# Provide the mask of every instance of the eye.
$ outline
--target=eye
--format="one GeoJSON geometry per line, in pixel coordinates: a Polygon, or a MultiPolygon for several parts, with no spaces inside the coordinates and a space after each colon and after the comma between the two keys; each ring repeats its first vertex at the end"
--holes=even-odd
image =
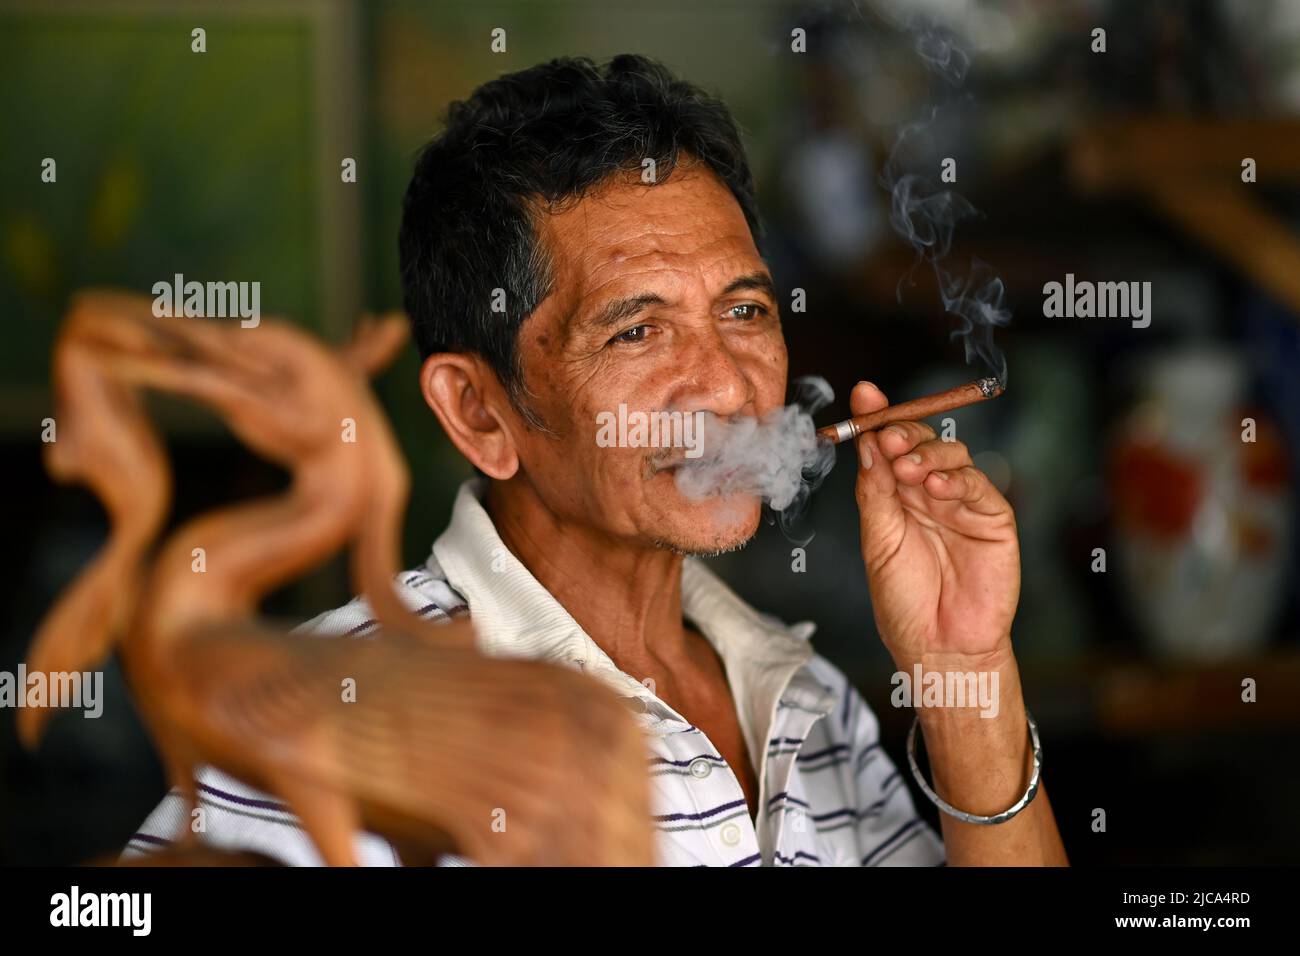
{"type": "Polygon", "coordinates": [[[742,321],[750,321],[768,312],[764,307],[754,303],[744,303],[729,308],[725,311],[729,317],[739,319],[742,321]]]}
{"type": "Polygon", "coordinates": [[[644,341],[649,328],[647,325],[640,325],[628,329],[622,332],[610,339],[610,343],[634,343],[644,341]]]}

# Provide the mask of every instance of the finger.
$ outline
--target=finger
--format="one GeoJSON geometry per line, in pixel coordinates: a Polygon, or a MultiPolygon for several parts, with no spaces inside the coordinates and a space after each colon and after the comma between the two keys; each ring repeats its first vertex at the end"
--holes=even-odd
{"type": "MultiPolygon", "coordinates": [[[[855,491],[861,519],[861,529],[864,547],[874,549],[872,542],[880,540],[901,518],[901,507],[897,497],[897,484],[878,443],[876,432],[864,432],[855,441],[859,462],[855,491]]],[[[886,406],[889,400],[872,383],[860,382],[850,393],[850,409],[854,415],[863,414],[886,406]]]]}
{"type": "MultiPolygon", "coordinates": [[[[879,469],[872,467],[885,460],[878,446],[877,435],[867,431],[854,440],[859,459],[859,483],[866,482],[865,490],[889,495],[894,492],[894,479],[888,468],[879,469]]],[[[861,381],[850,392],[850,410],[853,415],[861,415],[888,406],[888,399],[873,383],[861,381]]]]}
{"type": "Polygon", "coordinates": [[[905,527],[905,513],[899,494],[900,488],[889,464],[880,451],[876,434],[869,431],[856,438],[860,462],[855,488],[855,494],[859,512],[862,553],[868,570],[879,566],[897,547],[905,527]]]}
{"type": "Polygon", "coordinates": [[[917,485],[922,483],[930,473],[937,470],[952,471],[971,465],[972,461],[967,448],[963,443],[954,441],[930,440],[918,445],[910,452],[894,459],[892,465],[896,480],[907,485],[917,485]]]}
{"type": "Polygon", "coordinates": [[[933,429],[921,422],[907,421],[892,424],[879,431],[880,444],[886,456],[891,460],[911,452],[921,443],[935,439],[936,435],[933,429]]]}
{"type": "Polygon", "coordinates": [[[884,393],[872,383],[861,380],[851,391],[849,399],[850,413],[854,416],[865,414],[884,408],[888,405],[888,400],[884,393]]]}
{"type": "Polygon", "coordinates": [[[977,513],[991,515],[1007,512],[1011,509],[1008,504],[984,473],[971,465],[951,471],[932,471],[924,481],[924,489],[934,498],[946,501],[958,501],[977,513]]]}

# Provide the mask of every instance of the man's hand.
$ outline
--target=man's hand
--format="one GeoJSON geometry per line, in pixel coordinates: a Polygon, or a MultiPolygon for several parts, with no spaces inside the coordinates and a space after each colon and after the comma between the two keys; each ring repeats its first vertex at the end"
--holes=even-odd
{"type": "MultiPolygon", "coordinates": [[[[1025,708],[1010,633],[1019,595],[1020,567],[1015,521],[1010,505],[974,465],[964,444],[938,440],[931,428],[916,422],[906,422],[858,437],[859,470],[855,491],[861,518],[861,543],[877,627],[899,670],[907,671],[919,663],[925,671],[991,672],[997,675],[998,708],[990,720],[978,708],[919,708],[934,790],[946,801],[969,813],[987,816],[1009,808],[1027,789],[1031,765],[1025,708]]],[[[941,813],[945,851],[949,865],[1068,865],[1044,784],[1030,805],[1009,821],[993,826],[974,825],[941,813]]],[[[856,416],[887,406],[887,398],[870,383],[859,383],[850,396],[851,412],[856,416]]]]}
{"type": "MultiPolygon", "coordinates": [[[[1010,655],[1010,631],[1019,595],[1020,568],[1015,519],[1009,504],[981,471],[975,469],[965,444],[940,440],[929,426],[916,422],[906,422],[861,435],[856,441],[859,459],[856,495],[861,518],[861,544],[876,621],[882,640],[901,669],[923,660],[976,661],[1010,655]]],[[[876,386],[863,382],[854,387],[849,400],[853,416],[884,408],[889,401],[876,386]]]]}

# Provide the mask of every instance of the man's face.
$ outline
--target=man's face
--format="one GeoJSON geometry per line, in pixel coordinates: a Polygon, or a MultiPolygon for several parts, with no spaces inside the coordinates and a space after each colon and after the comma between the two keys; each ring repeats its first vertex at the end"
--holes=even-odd
{"type": "MultiPolygon", "coordinates": [[[[625,403],[628,413],[707,412],[722,418],[760,416],[784,403],[787,360],[774,288],[739,205],[723,183],[702,165],[682,165],[665,181],[647,188],[636,176],[609,181],[567,209],[544,216],[540,234],[553,263],[553,291],[522,325],[518,341],[529,404],[554,434],[523,431],[519,449],[521,467],[556,518],[596,527],[609,534],[694,553],[719,551],[743,545],[758,529],[761,501],[754,494],[690,499],[677,490],[675,464],[690,460],[684,447],[603,447],[599,430],[625,403]]],[[[700,451],[709,454],[707,431],[700,451]]]]}

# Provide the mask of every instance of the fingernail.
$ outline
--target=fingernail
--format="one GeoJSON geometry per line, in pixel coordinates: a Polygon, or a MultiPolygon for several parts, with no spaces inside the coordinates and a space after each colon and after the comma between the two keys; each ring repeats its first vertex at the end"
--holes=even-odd
{"type": "Polygon", "coordinates": [[[918,453],[913,453],[906,456],[906,459],[911,462],[917,464],[922,464],[922,456],[918,453]]]}
{"type": "Polygon", "coordinates": [[[906,437],[906,432],[902,427],[895,425],[890,425],[884,430],[901,437],[906,437]]]}
{"type": "Polygon", "coordinates": [[[869,446],[864,443],[860,447],[861,461],[861,465],[864,470],[869,470],[873,464],[873,458],[871,450],[869,446]]]}
{"type": "Polygon", "coordinates": [[[945,482],[949,480],[949,476],[947,473],[939,471],[931,472],[941,480],[945,482]]]}

